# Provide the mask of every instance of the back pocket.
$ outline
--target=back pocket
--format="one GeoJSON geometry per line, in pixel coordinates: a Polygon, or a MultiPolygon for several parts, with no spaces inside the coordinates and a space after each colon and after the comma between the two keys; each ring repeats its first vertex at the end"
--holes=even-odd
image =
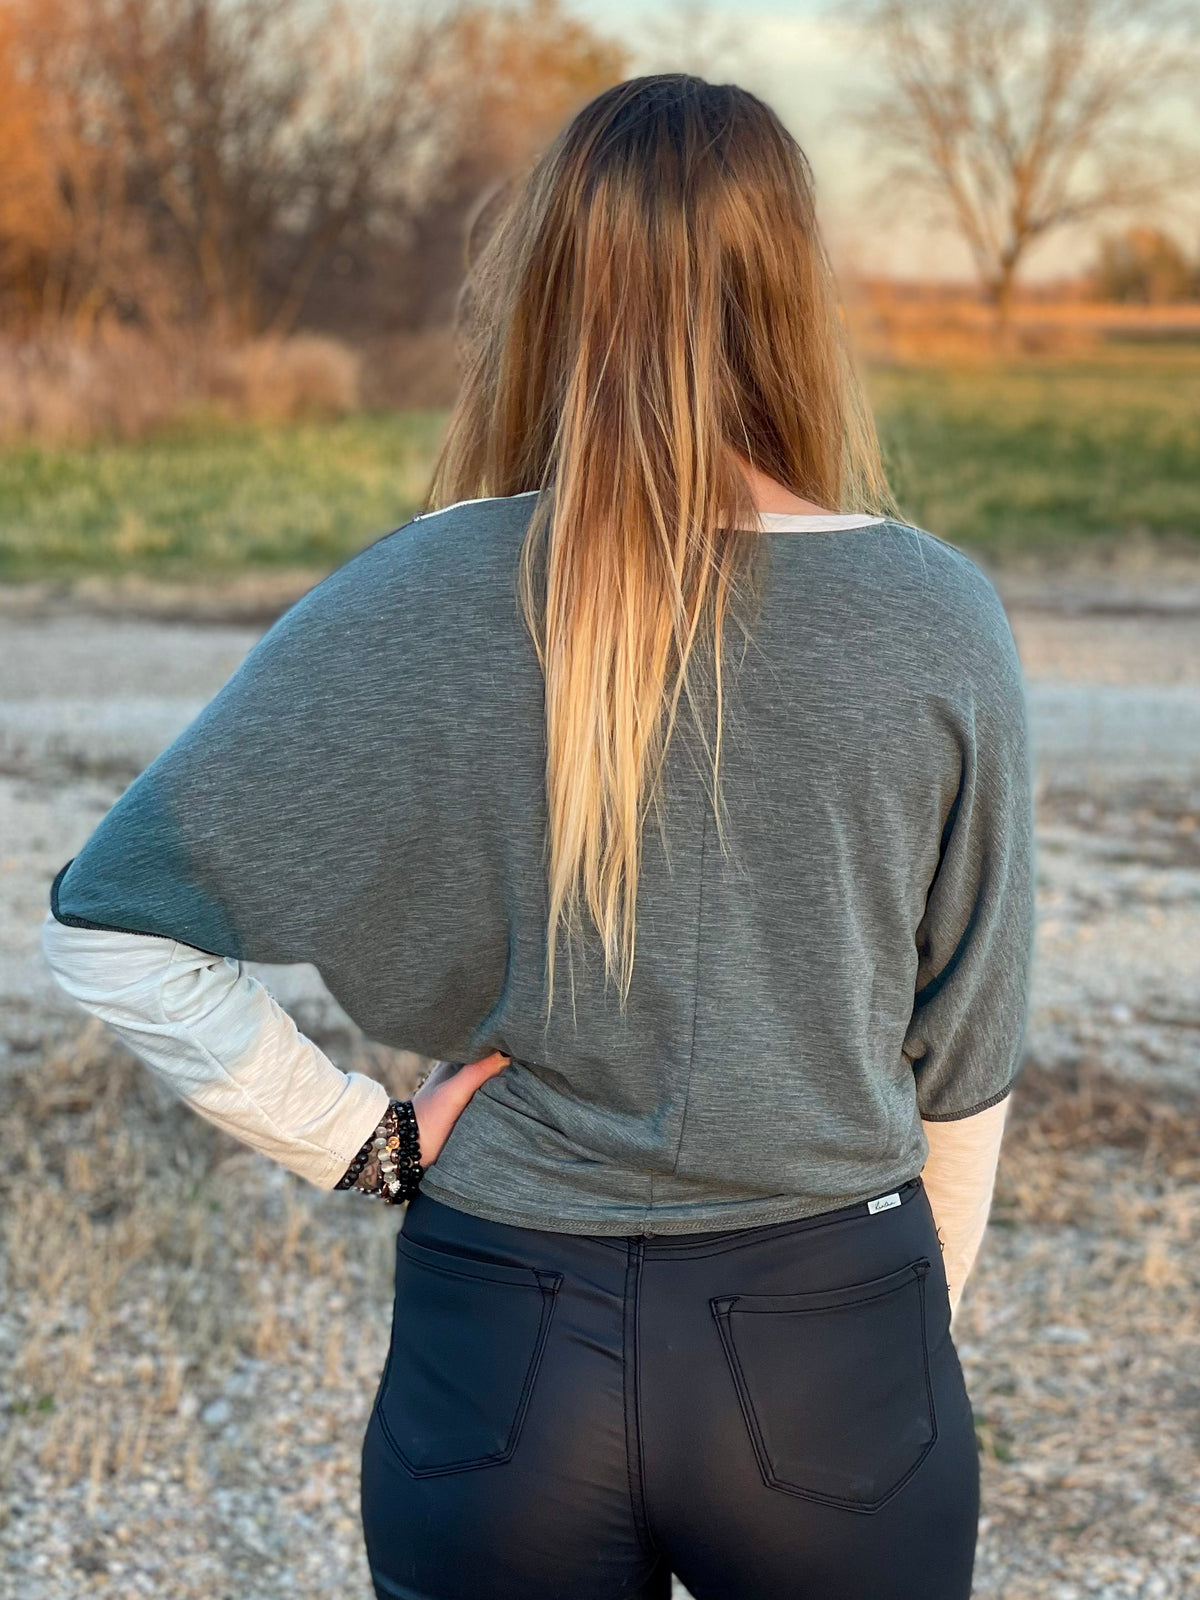
{"type": "Polygon", "coordinates": [[[390,1347],[375,1406],[381,1432],[403,1465],[415,1477],[453,1472],[503,1463],[515,1452],[539,1367],[562,1273],[485,1261],[420,1244],[397,1234],[396,1291],[390,1347]]]}
{"type": "Polygon", "coordinates": [[[762,1476],[769,1487],[852,1510],[874,1511],[895,1494],[918,1468],[936,1441],[936,1421],[928,1358],[924,1283],[931,1263],[923,1257],[881,1278],[833,1290],[776,1295],[730,1295],[710,1300],[762,1476]]]}

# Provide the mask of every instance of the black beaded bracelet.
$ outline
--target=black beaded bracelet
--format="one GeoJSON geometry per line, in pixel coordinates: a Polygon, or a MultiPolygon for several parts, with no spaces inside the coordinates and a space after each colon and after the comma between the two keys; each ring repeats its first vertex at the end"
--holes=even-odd
{"type": "Polygon", "coordinates": [[[346,1172],[334,1187],[338,1190],[355,1189],[393,1205],[404,1204],[417,1190],[425,1172],[420,1161],[420,1136],[413,1101],[391,1099],[378,1125],[351,1162],[346,1172]]]}

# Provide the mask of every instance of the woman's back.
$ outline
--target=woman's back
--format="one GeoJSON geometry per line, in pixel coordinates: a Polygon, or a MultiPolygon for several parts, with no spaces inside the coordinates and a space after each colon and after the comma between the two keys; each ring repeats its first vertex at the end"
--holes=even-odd
{"type": "Polygon", "coordinates": [[[311,961],[369,1036],[433,1057],[471,1061],[498,1047],[514,1059],[469,1101],[423,1187],[482,1217],[571,1232],[680,1232],[810,1215],[885,1190],[920,1169],[928,1148],[920,1119],[958,1118],[1001,1099],[1014,1077],[1022,1038],[1032,923],[1032,833],[1024,691],[1012,634],[994,586],[977,566],[939,538],[900,522],[862,517],[816,531],[803,519],[767,518],[764,581],[747,642],[728,625],[721,772],[725,850],[712,815],[711,772],[690,721],[681,715],[667,753],[661,819],[646,822],[637,897],[637,959],[624,1012],[593,936],[546,1018],[545,738],[542,675],[515,596],[517,558],[536,496],[471,500],[417,519],[359,554],[280,619],[201,718],[124,796],[56,886],[56,914],[181,939],[207,951],[266,962],[311,961]],[[297,893],[309,865],[320,896],[297,893]]]}
{"type": "MultiPolygon", "coordinates": [[[[1025,706],[1019,662],[1005,613],[988,578],[957,550],[924,532],[889,520],[832,531],[770,531],[763,598],[745,651],[731,627],[721,768],[728,855],[717,840],[708,773],[684,718],[668,754],[662,836],[652,814],[645,829],[638,895],[638,954],[624,1016],[595,940],[576,969],[574,1005],[558,1004],[541,1032],[541,981],[545,949],[543,743],[536,663],[503,596],[530,499],[460,506],[417,525],[437,541],[495,552],[477,614],[463,617],[445,672],[484,723],[467,717],[445,762],[457,782],[447,824],[448,874],[459,859],[456,820],[478,795],[478,838],[466,842],[473,860],[492,850],[483,962],[499,982],[454,1053],[471,1060],[494,1045],[512,1054],[512,1068],[485,1083],[461,1117],[425,1187],[483,1216],[569,1230],[670,1232],[803,1216],[887,1189],[921,1167],[927,1148],[919,1119],[962,1116],[1002,1097],[1018,1067],[1033,921],[1025,706]]],[[[453,602],[444,617],[447,640],[457,632],[453,602]]]]}

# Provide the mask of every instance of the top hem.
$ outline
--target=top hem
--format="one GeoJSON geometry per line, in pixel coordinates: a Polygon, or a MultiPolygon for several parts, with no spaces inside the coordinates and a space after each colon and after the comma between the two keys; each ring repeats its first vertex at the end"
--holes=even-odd
{"type": "Polygon", "coordinates": [[[649,1236],[736,1231],[763,1224],[792,1221],[841,1210],[886,1195],[920,1175],[908,1172],[871,1189],[868,1193],[838,1199],[794,1197],[785,1202],[706,1212],[699,1211],[686,1217],[658,1217],[652,1209],[641,1208],[636,1215],[581,1218],[527,1211],[480,1201],[433,1180],[431,1172],[422,1182],[420,1189],[434,1199],[485,1220],[542,1231],[592,1235],[618,1236],[641,1235],[649,1236]]]}
{"type": "Polygon", "coordinates": [[[920,1112],[921,1120],[928,1122],[944,1122],[965,1119],[992,1107],[1007,1097],[1012,1091],[1015,1085],[1015,1077],[997,1093],[967,1109],[953,1113],[943,1113],[939,1114],[920,1112]]]}
{"type": "Polygon", "coordinates": [[[197,950],[201,953],[222,958],[227,956],[228,952],[214,951],[205,946],[195,945],[161,932],[120,924],[99,922],[63,911],[60,905],[60,886],[75,858],[71,857],[56,874],[50,887],[49,906],[51,914],[57,922],[66,927],[91,931],[127,934],[140,938],[157,938],[180,944],[187,944],[188,948],[197,950]]]}

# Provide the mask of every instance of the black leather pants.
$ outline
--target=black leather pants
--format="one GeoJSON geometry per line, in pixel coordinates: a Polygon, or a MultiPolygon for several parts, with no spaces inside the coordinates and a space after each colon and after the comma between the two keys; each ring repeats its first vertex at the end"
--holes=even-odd
{"type": "Polygon", "coordinates": [[[362,1517],[372,1579],[381,1600],[667,1600],[673,1572],[697,1600],[968,1600],[978,1518],[978,1463],[971,1408],[949,1329],[949,1306],[939,1244],[925,1189],[918,1177],[897,1189],[901,1202],[872,1213],[865,1202],[797,1221],[701,1235],[599,1237],[534,1230],[482,1220],[417,1193],[398,1234],[392,1343],[362,1448],[362,1517]]]}

